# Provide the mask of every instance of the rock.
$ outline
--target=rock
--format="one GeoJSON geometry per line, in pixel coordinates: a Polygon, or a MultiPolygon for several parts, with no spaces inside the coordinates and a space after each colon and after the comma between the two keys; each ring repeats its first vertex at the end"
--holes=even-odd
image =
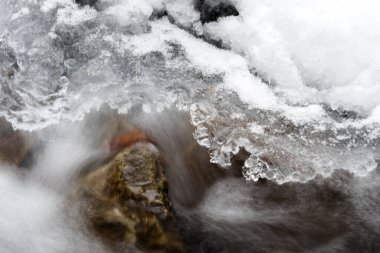
{"type": "Polygon", "coordinates": [[[217,21],[217,19],[221,17],[232,16],[237,16],[240,14],[239,13],[233,4],[228,0],[196,0],[195,2],[195,6],[200,12],[201,16],[200,18],[202,23],[206,23],[210,22],[217,21]]]}
{"type": "Polygon", "coordinates": [[[0,118],[0,162],[5,163],[10,165],[21,166],[26,166],[30,162],[31,158],[32,139],[27,133],[17,130],[15,131],[10,123],[3,118],[0,118]]]}
{"type": "Polygon", "coordinates": [[[94,6],[96,4],[97,0],[76,0],[74,1],[80,5],[85,6],[85,5],[94,6]]]}
{"type": "Polygon", "coordinates": [[[149,252],[184,252],[182,244],[173,227],[169,225],[173,218],[173,214],[171,204],[168,198],[168,188],[162,160],[157,149],[151,144],[138,143],[122,150],[108,163],[82,177],[79,181],[75,196],[79,196],[84,217],[88,218],[90,228],[98,234],[111,248],[121,244],[126,245],[134,245],[141,250],[149,252]]]}
{"type": "Polygon", "coordinates": [[[126,147],[130,146],[134,144],[143,142],[150,143],[154,144],[154,141],[152,140],[142,132],[140,130],[136,129],[130,129],[130,130],[116,137],[111,140],[110,147],[111,151],[119,151],[126,147]]]}

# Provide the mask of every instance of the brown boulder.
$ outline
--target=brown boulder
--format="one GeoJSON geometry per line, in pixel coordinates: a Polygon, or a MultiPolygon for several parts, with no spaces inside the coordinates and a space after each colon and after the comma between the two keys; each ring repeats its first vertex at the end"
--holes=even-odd
{"type": "Polygon", "coordinates": [[[148,252],[183,252],[183,246],[174,227],[170,225],[173,221],[172,208],[168,196],[168,188],[162,160],[157,149],[151,144],[144,144],[140,143],[122,150],[108,163],[95,170],[90,171],[87,175],[83,175],[79,180],[78,188],[75,195],[80,197],[81,209],[84,217],[88,218],[90,228],[105,241],[108,246],[115,247],[121,245],[134,245],[141,250],[148,252]]]}

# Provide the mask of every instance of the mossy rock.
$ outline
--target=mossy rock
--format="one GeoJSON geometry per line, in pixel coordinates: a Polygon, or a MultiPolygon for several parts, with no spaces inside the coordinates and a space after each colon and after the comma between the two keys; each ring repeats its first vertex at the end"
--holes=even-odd
{"type": "Polygon", "coordinates": [[[168,196],[168,187],[163,162],[157,150],[150,144],[136,144],[119,152],[110,162],[82,177],[79,182],[76,195],[80,197],[84,217],[88,218],[90,227],[105,240],[106,244],[112,247],[118,247],[122,244],[128,245],[133,244],[141,250],[148,252],[184,252],[183,246],[175,228],[171,225],[173,220],[172,209],[168,196]]]}

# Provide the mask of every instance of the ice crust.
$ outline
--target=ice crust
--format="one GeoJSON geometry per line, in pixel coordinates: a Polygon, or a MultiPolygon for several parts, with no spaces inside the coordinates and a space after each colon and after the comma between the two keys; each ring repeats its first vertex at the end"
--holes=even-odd
{"type": "Polygon", "coordinates": [[[361,176],[377,167],[380,132],[380,28],[380,20],[377,13],[380,3],[375,0],[354,1],[294,0],[280,2],[272,0],[233,0],[240,15],[220,18],[217,22],[201,24],[199,13],[193,8],[193,1],[157,0],[99,0],[96,8],[80,7],[70,0],[0,1],[5,8],[0,9],[0,49],[1,75],[0,114],[12,122],[15,127],[31,130],[57,123],[64,119],[78,120],[91,110],[107,104],[124,114],[139,107],[144,112],[160,111],[173,106],[190,112],[193,123],[196,127],[194,135],[198,142],[209,149],[211,161],[227,168],[231,165],[231,159],[243,150],[249,153],[242,172],[247,179],[269,178],[280,182],[309,180],[317,174],[328,176],[335,169],[346,169],[361,176]],[[163,17],[153,18],[158,11],[166,11],[163,17]],[[213,45],[212,41],[219,41],[219,47],[213,45]]]}

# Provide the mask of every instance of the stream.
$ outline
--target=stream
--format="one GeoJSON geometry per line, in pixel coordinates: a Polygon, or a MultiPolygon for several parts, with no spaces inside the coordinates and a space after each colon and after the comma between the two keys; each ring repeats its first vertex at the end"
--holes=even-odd
{"type": "MultiPolygon", "coordinates": [[[[0,141],[0,241],[0,251],[13,253],[98,252],[141,252],[141,248],[130,246],[110,249],[100,238],[85,229],[85,220],[70,200],[74,182],[83,167],[110,155],[109,144],[112,139],[126,129],[137,129],[152,138],[165,160],[169,194],[175,212],[177,227],[187,252],[380,252],[380,246],[380,22],[378,11],[380,4],[377,0],[348,1],[308,0],[214,0],[100,0],[96,1],[66,0],[0,0],[0,141]],[[5,142],[9,128],[31,138],[32,148],[17,165],[9,163],[10,155],[1,153],[9,144],[5,142]]],[[[19,157],[27,152],[17,146],[19,157]]]]}

